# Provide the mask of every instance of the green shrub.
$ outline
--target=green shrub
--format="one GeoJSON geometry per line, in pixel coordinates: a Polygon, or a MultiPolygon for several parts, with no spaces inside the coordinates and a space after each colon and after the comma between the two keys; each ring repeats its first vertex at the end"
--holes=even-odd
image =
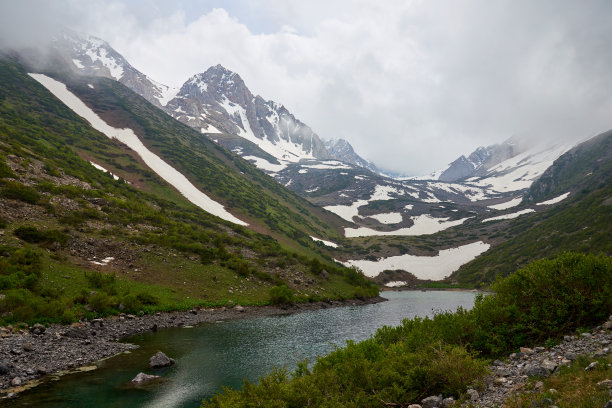
{"type": "Polygon", "coordinates": [[[91,308],[93,310],[97,312],[108,312],[115,303],[114,299],[104,292],[97,292],[88,297],[88,304],[91,308]]]}
{"type": "Polygon", "coordinates": [[[64,246],[68,240],[68,235],[62,231],[56,230],[40,230],[32,226],[23,226],[16,229],[15,228],[14,235],[23,240],[29,243],[50,245],[54,243],[57,243],[64,246]]]}
{"type": "Polygon", "coordinates": [[[7,165],[5,157],[0,156],[0,178],[16,178],[15,174],[9,166],[7,165]]]}
{"type": "Polygon", "coordinates": [[[116,282],[116,278],[115,274],[105,274],[100,272],[94,271],[95,272],[85,273],[85,276],[91,286],[94,288],[100,289],[110,295],[114,295],[117,293],[116,282]]]}
{"type": "Polygon", "coordinates": [[[271,303],[276,305],[281,304],[289,304],[293,302],[294,295],[291,289],[285,285],[276,286],[272,287],[269,291],[270,301],[271,303]]]}
{"type": "Polygon", "coordinates": [[[4,186],[0,192],[0,196],[5,198],[19,200],[31,204],[36,204],[40,200],[41,196],[34,188],[25,185],[17,182],[5,182],[4,186]]]}

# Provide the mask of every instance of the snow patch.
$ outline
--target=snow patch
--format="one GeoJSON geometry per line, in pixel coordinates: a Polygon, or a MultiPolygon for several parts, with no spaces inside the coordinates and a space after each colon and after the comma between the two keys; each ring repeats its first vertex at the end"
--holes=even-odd
{"type": "Polygon", "coordinates": [[[103,167],[95,163],[90,161],[90,165],[91,163],[95,168],[111,175],[115,180],[119,180],[119,177],[114,174],[103,167]]]}
{"type": "Polygon", "coordinates": [[[345,237],[388,236],[394,235],[407,236],[430,235],[449,228],[461,224],[471,217],[461,219],[447,222],[448,218],[435,218],[428,214],[425,214],[411,217],[414,223],[411,227],[398,229],[393,231],[378,231],[367,227],[353,228],[345,228],[345,237]]]}
{"type": "Polygon", "coordinates": [[[407,285],[407,282],[403,281],[390,281],[392,282],[388,282],[383,286],[390,287],[399,287],[407,285]]]}
{"type": "Polygon", "coordinates": [[[225,220],[241,225],[249,225],[230,214],[220,203],[211,199],[199,190],[183,175],[165,162],[161,158],[150,151],[142,143],[132,129],[127,128],[121,129],[112,127],[105,122],[75,95],[62,83],[44,75],[30,73],[29,75],[44,86],[73,111],[88,121],[93,128],[101,132],[110,138],[116,139],[123,143],[136,152],[150,168],[166,181],[173,186],[188,200],[204,210],[225,220]]]}
{"type": "Polygon", "coordinates": [[[543,202],[537,203],[535,204],[538,205],[550,205],[555,204],[562,201],[566,199],[570,194],[569,192],[568,192],[549,200],[543,202]]]}
{"type": "Polygon", "coordinates": [[[508,209],[514,207],[518,205],[522,202],[522,196],[519,196],[509,201],[502,203],[488,206],[488,208],[499,210],[503,210],[508,209]]]}
{"type": "Polygon", "coordinates": [[[411,273],[420,279],[441,280],[445,278],[458,269],[464,264],[472,260],[489,249],[490,245],[478,240],[477,242],[458,247],[439,251],[438,255],[431,257],[423,256],[405,255],[382,258],[376,261],[360,260],[349,260],[343,263],[347,266],[354,266],[362,270],[365,275],[369,277],[375,277],[385,270],[404,270],[411,273]]]}
{"type": "Polygon", "coordinates": [[[316,242],[320,242],[327,246],[335,248],[339,247],[338,246],[338,244],[332,242],[310,236],[311,239],[316,242]]]}
{"type": "Polygon", "coordinates": [[[403,219],[402,214],[393,212],[391,213],[386,213],[371,215],[367,216],[376,220],[381,223],[386,224],[396,224],[402,221],[403,219]]]}
{"type": "Polygon", "coordinates": [[[531,209],[526,209],[517,212],[503,215],[489,218],[482,220],[482,222],[496,221],[497,220],[512,219],[516,218],[524,214],[535,212],[535,210],[531,209]]]}
{"type": "Polygon", "coordinates": [[[75,65],[80,69],[86,68],[85,67],[80,60],[76,59],[72,59],[72,61],[74,64],[75,65]]]}
{"type": "Polygon", "coordinates": [[[108,264],[116,258],[112,257],[107,257],[99,261],[95,260],[96,259],[95,256],[93,260],[90,260],[90,263],[97,265],[104,266],[108,265],[108,264]]]}

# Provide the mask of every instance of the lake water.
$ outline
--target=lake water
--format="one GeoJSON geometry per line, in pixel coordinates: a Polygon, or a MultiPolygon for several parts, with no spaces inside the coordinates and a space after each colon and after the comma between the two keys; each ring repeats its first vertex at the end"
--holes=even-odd
{"type": "Polygon", "coordinates": [[[202,399],[219,391],[223,386],[240,387],[244,379],[255,381],[274,367],[285,367],[292,372],[298,362],[304,359],[314,362],[317,356],[325,355],[348,340],[364,340],[384,325],[397,326],[404,318],[416,316],[430,316],[437,311],[454,310],[459,306],[473,307],[475,292],[426,291],[383,292],[390,301],[372,305],[325,309],[286,316],[255,318],[205,324],[192,328],[166,329],[133,337],[127,340],[141,347],[128,354],[124,354],[102,362],[98,370],[65,376],[58,381],[49,381],[7,403],[12,407],[151,407],[199,407],[202,399]],[[148,368],[148,358],[160,349],[176,361],[176,365],[156,373],[148,368]],[[131,387],[130,382],[139,371],[163,375],[163,381],[147,387],[131,387]]]}

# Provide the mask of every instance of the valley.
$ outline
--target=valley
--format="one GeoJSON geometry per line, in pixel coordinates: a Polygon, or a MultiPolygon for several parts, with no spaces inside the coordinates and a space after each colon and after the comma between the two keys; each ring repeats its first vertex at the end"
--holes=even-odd
{"type": "MultiPolygon", "coordinates": [[[[537,143],[516,136],[475,150],[426,177],[390,176],[362,156],[344,139],[324,140],[280,103],[253,94],[239,75],[218,64],[192,76],[178,89],[158,83],[136,69],[104,40],[65,30],[53,39],[49,57],[30,50],[0,54],[0,324],[6,327],[0,335],[15,342],[2,353],[12,366],[0,372],[0,392],[13,393],[15,374],[24,382],[34,381],[50,371],[22,368],[28,362],[15,363],[35,323],[50,326],[61,344],[66,326],[87,331],[100,319],[120,326],[103,340],[114,341],[131,334],[148,335],[153,326],[177,327],[256,315],[274,315],[334,308],[342,315],[353,306],[376,303],[381,289],[484,289],[502,292],[502,296],[476,297],[475,310],[440,311],[428,320],[429,302],[422,299],[426,312],[415,314],[395,329],[374,327],[362,336],[338,334],[340,340],[366,340],[346,346],[362,352],[370,344],[383,362],[401,347],[412,350],[401,357],[412,361],[421,355],[451,356],[481,375],[482,363],[471,352],[497,358],[524,343],[551,341],[569,331],[597,324],[609,310],[609,287],[585,278],[592,297],[575,301],[597,310],[593,317],[561,308],[557,315],[568,317],[567,325],[541,312],[556,323],[540,330],[516,322],[530,313],[517,309],[515,287],[552,278],[554,268],[568,275],[568,290],[581,285],[568,270],[583,263],[604,279],[610,276],[609,256],[612,252],[612,131],[580,137],[577,142],[537,143]],[[431,329],[443,346],[438,350],[418,336],[431,329]],[[442,327],[445,320],[465,337],[458,338],[442,327]],[[494,326],[497,318],[508,320],[507,325],[494,326]],[[499,336],[485,342],[490,331],[499,336]],[[523,283],[518,276],[532,276],[523,283]]],[[[289,379],[286,372],[268,381],[284,384],[296,401],[304,401],[295,385],[304,380],[319,399],[319,378],[308,367],[291,360],[296,376],[289,379]]],[[[314,365],[331,376],[352,358],[339,349],[314,365]]],[[[219,394],[216,386],[205,406],[230,406],[246,394],[219,394]]],[[[80,361],[87,364],[124,350],[110,345],[109,353],[80,361]]],[[[458,397],[470,384],[462,383],[448,392],[458,397]]],[[[398,400],[408,398],[384,387],[385,392],[398,400]]],[[[252,377],[253,381],[273,368],[267,365],[252,377]]],[[[359,375],[348,381],[360,391],[359,375]]],[[[423,396],[409,386],[411,399],[423,396]]],[[[391,322],[380,311],[379,322],[391,322]]]]}

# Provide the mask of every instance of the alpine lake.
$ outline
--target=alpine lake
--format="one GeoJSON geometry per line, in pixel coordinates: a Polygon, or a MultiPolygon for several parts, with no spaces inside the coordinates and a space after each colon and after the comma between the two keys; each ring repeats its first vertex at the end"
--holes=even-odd
{"type": "Polygon", "coordinates": [[[12,407],[91,407],[99,408],[122,407],[199,407],[203,400],[227,387],[240,388],[244,379],[253,382],[274,368],[287,368],[291,373],[304,358],[312,365],[318,356],[322,356],[345,344],[349,340],[359,341],[368,338],[383,326],[398,326],[404,318],[432,316],[436,312],[456,310],[458,306],[468,309],[473,306],[476,293],[468,291],[431,291],[388,291],[381,294],[389,301],[362,306],[349,306],[311,311],[285,316],[248,318],[204,324],[194,327],[163,329],[155,333],[150,332],[127,338],[122,341],[139,345],[137,349],[97,363],[98,369],[64,376],[55,381],[46,381],[7,403],[12,407]],[[163,370],[148,369],[148,359],[159,350],[176,360],[176,364],[163,370]],[[144,386],[133,386],[130,381],[140,372],[161,375],[162,379],[144,386]]]}

